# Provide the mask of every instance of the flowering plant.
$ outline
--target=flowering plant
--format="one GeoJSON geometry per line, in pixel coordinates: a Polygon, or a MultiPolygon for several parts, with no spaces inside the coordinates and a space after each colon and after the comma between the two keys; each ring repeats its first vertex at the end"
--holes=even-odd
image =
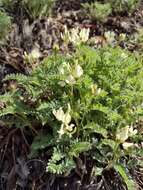
{"type": "Polygon", "coordinates": [[[71,29],[72,30],[68,30],[66,26],[65,28],[65,32],[61,34],[61,38],[62,38],[64,42],[68,43],[72,43],[73,45],[78,46],[87,42],[89,38],[90,29],[88,28],[87,30],[86,28],[80,29],[79,27],[71,29]]]}
{"type": "MultiPolygon", "coordinates": [[[[94,168],[100,168],[100,172],[114,167],[123,177],[129,188],[135,189],[122,168],[123,167],[122,160],[124,158],[126,162],[126,168],[128,165],[127,157],[131,159],[137,156],[141,156],[140,146],[142,141],[142,134],[139,133],[139,128],[135,123],[142,117],[143,113],[142,109],[143,91],[143,85],[142,81],[143,73],[143,58],[136,54],[132,54],[118,47],[107,46],[96,50],[82,45],[77,46],[75,52],[67,55],[55,54],[47,58],[27,76],[23,75],[11,75],[6,77],[4,81],[13,80],[17,81],[17,86],[11,91],[9,91],[5,94],[0,96],[0,101],[3,106],[0,111],[1,119],[11,119],[13,123],[7,122],[23,129],[28,126],[37,134],[41,130],[35,131],[35,122],[40,124],[48,130],[48,134],[40,134],[36,136],[34,141],[31,146],[32,151],[32,155],[38,153],[39,149],[49,148],[52,153],[50,158],[47,162],[47,166],[46,171],[56,174],[63,174],[68,175],[70,171],[76,168],[77,164],[77,159],[82,159],[83,157],[90,158],[94,164],[94,168]]],[[[82,163],[86,171],[88,166],[83,161],[82,163]]],[[[91,171],[91,175],[95,172],[91,171]]]]}

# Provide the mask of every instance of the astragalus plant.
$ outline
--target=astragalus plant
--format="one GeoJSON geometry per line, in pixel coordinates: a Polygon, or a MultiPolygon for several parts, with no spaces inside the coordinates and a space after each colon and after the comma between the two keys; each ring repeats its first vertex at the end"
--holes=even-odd
{"type": "MultiPolygon", "coordinates": [[[[68,175],[71,171],[75,169],[79,159],[86,158],[90,158],[94,164],[93,171],[88,175],[96,174],[96,171],[108,170],[110,168],[115,168],[121,174],[129,189],[135,189],[135,185],[126,173],[125,167],[128,167],[128,162],[137,156],[141,156],[140,144],[142,136],[139,132],[139,128],[134,124],[142,117],[143,111],[142,105],[143,101],[143,60],[141,56],[133,54],[118,47],[113,48],[108,46],[96,50],[90,47],[78,43],[74,53],[61,54],[57,52],[46,58],[39,66],[35,68],[29,76],[19,74],[7,76],[3,81],[14,80],[16,85],[0,97],[1,106],[0,113],[1,120],[11,127],[13,126],[23,128],[28,127],[35,131],[36,135],[31,147],[31,153],[35,154],[40,149],[49,148],[49,160],[47,160],[47,166],[46,171],[51,173],[68,175]],[[35,123],[39,124],[39,131],[42,125],[47,128],[47,134],[38,133],[38,126],[34,130],[35,123]]],[[[83,159],[82,163],[84,168],[85,174],[87,169],[83,159]]]]}
{"type": "Polygon", "coordinates": [[[84,2],[83,7],[85,11],[89,17],[90,18],[93,20],[96,20],[102,22],[106,21],[107,18],[112,12],[111,4],[109,2],[105,3],[101,3],[96,1],[95,2],[89,3],[85,3],[84,2]]]}

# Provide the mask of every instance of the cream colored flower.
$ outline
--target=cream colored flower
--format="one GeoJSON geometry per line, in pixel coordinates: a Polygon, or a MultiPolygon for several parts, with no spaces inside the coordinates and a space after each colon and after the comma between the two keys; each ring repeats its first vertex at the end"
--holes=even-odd
{"type": "Polygon", "coordinates": [[[66,125],[70,123],[71,121],[70,111],[70,107],[68,104],[68,110],[65,114],[62,108],[61,106],[57,111],[55,110],[53,110],[53,113],[57,120],[62,121],[62,123],[64,123],[66,125]]]}
{"type": "Polygon", "coordinates": [[[125,150],[126,150],[131,147],[134,146],[134,143],[124,142],[122,145],[125,150]]]}
{"type": "Polygon", "coordinates": [[[96,84],[92,84],[91,87],[91,91],[93,95],[95,95],[97,91],[97,85],[96,84]]]}
{"type": "Polygon", "coordinates": [[[133,136],[137,134],[138,133],[137,129],[134,130],[132,125],[131,127],[130,125],[129,130],[129,136],[133,136]]]}
{"type": "Polygon", "coordinates": [[[59,81],[58,84],[62,87],[63,87],[67,84],[63,81],[59,81]]]}
{"type": "Polygon", "coordinates": [[[137,134],[138,131],[136,130],[137,129],[133,130],[133,126],[131,126],[127,125],[127,126],[117,130],[116,137],[116,139],[122,142],[124,142],[130,137],[137,134]]]}
{"type": "Polygon", "coordinates": [[[24,52],[23,59],[24,57],[24,61],[26,64],[30,64],[31,65],[33,69],[37,66],[37,63],[36,63],[41,56],[41,54],[38,47],[37,47],[33,48],[33,50],[31,52],[31,53],[24,52]]]}
{"type": "Polygon", "coordinates": [[[129,56],[124,52],[122,52],[120,56],[121,56],[121,58],[125,59],[129,56]]]}
{"type": "Polygon", "coordinates": [[[98,95],[102,92],[101,88],[97,88],[97,85],[96,84],[92,84],[91,87],[91,91],[93,95],[98,95]]]}
{"type": "Polygon", "coordinates": [[[75,45],[81,45],[79,44],[84,43],[88,41],[89,37],[90,30],[89,28],[87,29],[83,28],[83,29],[78,28],[80,27],[74,28],[70,30],[67,29],[67,26],[65,26],[64,34],[61,34],[61,37],[65,43],[69,43],[70,42],[74,44],[75,45]]]}
{"type": "Polygon", "coordinates": [[[71,84],[71,85],[76,83],[76,81],[74,77],[70,74],[66,79],[65,81],[67,84],[71,84]]]}
{"type": "Polygon", "coordinates": [[[90,29],[89,28],[87,29],[83,28],[80,32],[80,34],[79,35],[82,42],[87,42],[89,38],[90,29]]]}
{"type": "Polygon", "coordinates": [[[80,41],[78,33],[79,33],[79,29],[78,28],[74,28],[70,30],[69,41],[70,42],[74,44],[75,45],[79,45],[79,41],[80,41]]]}
{"type": "Polygon", "coordinates": [[[71,72],[71,67],[69,63],[63,62],[61,66],[59,68],[59,73],[62,75],[66,74],[70,72],[71,72]]]}
{"type": "Polygon", "coordinates": [[[62,86],[66,86],[65,85],[63,82],[67,82],[65,83],[72,85],[76,83],[76,79],[82,76],[83,75],[83,71],[82,67],[78,64],[76,62],[75,66],[71,67],[69,63],[64,62],[59,68],[59,72],[61,75],[65,75],[66,78],[65,81],[61,82],[63,81],[61,81],[58,83],[62,86]]]}
{"type": "Polygon", "coordinates": [[[101,88],[98,88],[97,90],[97,94],[98,96],[101,92],[102,91],[101,88]]]}
{"type": "Polygon", "coordinates": [[[62,107],[61,107],[56,111],[54,108],[53,113],[57,120],[62,121],[63,123],[65,115],[63,109],[62,111],[62,107]]]}
{"type": "Polygon", "coordinates": [[[72,132],[75,125],[73,124],[69,124],[71,125],[66,125],[66,129],[68,132],[72,132]]]}
{"type": "Polygon", "coordinates": [[[83,71],[82,67],[78,64],[76,64],[74,69],[73,74],[75,78],[79,78],[83,75],[83,71]]]}
{"type": "Polygon", "coordinates": [[[119,35],[119,39],[120,41],[124,41],[126,38],[126,34],[122,33],[119,35]]]}
{"type": "Polygon", "coordinates": [[[71,121],[71,114],[70,116],[69,112],[66,112],[64,116],[63,124],[64,123],[66,125],[68,125],[71,121]]]}
{"type": "Polygon", "coordinates": [[[63,108],[59,108],[56,112],[56,110],[53,110],[53,113],[57,120],[62,121],[61,127],[59,131],[58,130],[59,135],[60,139],[62,135],[66,134],[70,136],[76,131],[75,129],[73,133],[73,130],[75,125],[74,124],[70,124],[71,120],[71,116],[70,113],[71,109],[70,104],[68,104],[68,108],[66,113],[63,113],[65,112],[61,109],[63,108]]]}
{"type": "Polygon", "coordinates": [[[104,35],[106,39],[106,41],[110,44],[112,44],[115,40],[115,33],[110,31],[108,31],[104,33],[104,35]]]}
{"type": "Polygon", "coordinates": [[[74,124],[69,124],[71,125],[66,124],[68,125],[62,124],[60,130],[58,131],[59,135],[59,139],[60,137],[61,139],[62,135],[66,134],[70,137],[72,137],[72,133],[73,135],[76,131],[76,128],[74,124]]]}
{"type": "Polygon", "coordinates": [[[69,41],[70,35],[69,29],[68,31],[67,26],[64,26],[64,33],[61,33],[61,39],[66,43],[70,42],[69,41]]]}
{"type": "Polygon", "coordinates": [[[88,42],[89,36],[89,34],[90,30],[88,29],[80,29],[77,27],[78,28],[73,28],[70,32],[70,42],[71,42],[75,45],[80,45],[78,44],[85,43],[87,40],[88,42]]]}
{"type": "Polygon", "coordinates": [[[34,48],[31,52],[31,54],[32,58],[37,59],[39,59],[41,55],[41,54],[38,48],[34,48]]]}
{"type": "Polygon", "coordinates": [[[120,142],[124,142],[128,139],[129,135],[128,137],[129,126],[125,126],[127,127],[124,127],[120,129],[118,129],[116,135],[116,139],[120,141],[120,142]]]}
{"type": "Polygon", "coordinates": [[[59,72],[62,76],[63,75],[65,74],[65,70],[63,66],[63,65],[59,67],[59,72]]]}

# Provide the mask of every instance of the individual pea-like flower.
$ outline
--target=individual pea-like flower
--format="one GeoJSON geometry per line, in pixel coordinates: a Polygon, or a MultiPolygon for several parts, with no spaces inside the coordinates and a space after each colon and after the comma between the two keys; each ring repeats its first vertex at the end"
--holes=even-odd
{"type": "Polygon", "coordinates": [[[64,120],[65,115],[63,110],[61,106],[56,112],[55,108],[53,111],[53,113],[57,120],[62,121],[64,120]]]}
{"type": "Polygon", "coordinates": [[[101,88],[97,88],[99,87],[95,84],[92,84],[91,87],[91,91],[93,95],[98,95],[102,92],[101,88]]]}
{"type": "Polygon", "coordinates": [[[63,75],[65,74],[65,70],[63,66],[59,67],[59,72],[62,76],[63,75]]]}
{"type": "Polygon", "coordinates": [[[78,64],[76,64],[73,71],[73,75],[75,78],[79,78],[83,75],[83,71],[82,67],[78,64]]]}
{"type": "Polygon", "coordinates": [[[120,56],[121,56],[121,58],[125,59],[129,56],[124,52],[122,52],[120,56]]]}
{"type": "Polygon", "coordinates": [[[123,148],[123,149],[127,150],[129,148],[134,146],[134,143],[126,142],[125,142],[122,144],[123,148]]]}
{"type": "Polygon", "coordinates": [[[68,75],[65,81],[67,84],[71,84],[72,85],[76,83],[76,81],[74,77],[70,74],[69,77],[68,75]]]}
{"type": "Polygon", "coordinates": [[[119,35],[119,39],[120,41],[124,41],[126,38],[126,34],[122,33],[119,35]]]}
{"type": "Polygon", "coordinates": [[[76,128],[74,124],[62,124],[60,130],[58,131],[60,139],[62,136],[62,135],[66,134],[70,137],[72,137],[72,133],[73,135],[76,131],[76,128]]]}
{"type": "Polygon", "coordinates": [[[65,114],[63,110],[61,106],[56,112],[55,108],[53,111],[53,115],[55,116],[58,121],[62,121],[65,125],[66,124],[70,123],[71,119],[70,112],[71,109],[69,103],[68,105],[68,109],[66,113],[65,114]]]}
{"type": "Polygon", "coordinates": [[[61,33],[61,39],[66,43],[70,42],[69,41],[70,35],[69,29],[68,31],[67,26],[65,26],[64,29],[64,33],[61,33]]]}
{"type": "Polygon", "coordinates": [[[39,48],[34,48],[31,52],[31,56],[35,59],[36,59],[40,58],[41,54],[39,50],[39,48]]]}
{"type": "Polygon", "coordinates": [[[87,29],[83,28],[83,30],[82,28],[79,34],[81,42],[87,42],[89,38],[90,29],[89,28],[87,29]]]}
{"type": "Polygon", "coordinates": [[[70,34],[69,41],[75,45],[79,45],[80,43],[79,30],[79,28],[73,28],[70,32],[70,34]]]}
{"type": "Polygon", "coordinates": [[[102,91],[101,88],[98,88],[97,90],[97,94],[98,96],[101,92],[102,91]]]}
{"type": "Polygon", "coordinates": [[[58,84],[59,85],[62,87],[63,87],[67,84],[63,81],[59,81],[58,84]]]}
{"type": "Polygon", "coordinates": [[[129,129],[129,136],[133,136],[137,134],[138,130],[137,132],[137,129],[133,129],[133,126],[130,126],[129,129]]]}
{"type": "Polygon", "coordinates": [[[97,85],[95,84],[93,84],[89,87],[91,87],[91,91],[93,95],[95,95],[97,90],[97,85]]]}
{"type": "Polygon", "coordinates": [[[71,125],[66,125],[66,130],[70,132],[72,132],[74,128],[75,125],[73,124],[69,124],[71,125]]]}

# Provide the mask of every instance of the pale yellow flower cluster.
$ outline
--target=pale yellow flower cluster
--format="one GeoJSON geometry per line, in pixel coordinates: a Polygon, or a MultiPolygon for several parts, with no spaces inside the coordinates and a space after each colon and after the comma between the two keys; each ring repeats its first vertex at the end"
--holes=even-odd
{"type": "Polygon", "coordinates": [[[106,39],[106,41],[110,44],[112,44],[115,40],[115,33],[110,31],[108,31],[104,33],[104,35],[106,39]]]}
{"type": "Polygon", "coordinates": [[[67,76],[65,80],[64,81],[60,81],[59,83],[61,86],[65,86],[66,84],[66,83],[71,85],[75,84],[77,79],[81,77],[83,74],[83,70],[81,66],[77,63],[73,66],[69,66],[71,65],[68,63],[63,63],[59,69],[59,73],[62,75],[63,75],[67,76]]]}
{"type": "Polygon", "coordinates": [[[39,48],[33,48],[31,52],[31,53],[24,52],[23,58],[24,58],[25,63],[30,64],[36,63],[34,62],[37,61],[41,56],[41,52],[40,54],[39,48]]]}
{"type": "Polygon", "coordinates": [[[76,46],[80,45],[82,43],[86,43],[88,41],[89,37],[90,30],[88,29],[84,29],[86,28],[80,29],[79,27],[71,29],[72,30],[68,30],[66,26],[65,28],[65,30],[64,34],[61,34],[61,38],[62,38],[64,42],[69,42],[76,46]]]}
{"type": "Polygon", "coordinates": [[[71,120],[71,116],[70,114],[71,108],[69,104],[68,105],[68,109],[66,113],[65,114],[63,110],[61,106],[58,110],[53,110],[53,113],[57,120],[62,122],[60,130],[58,131],[59,135],[60,139],[62,135],[66,134],[70,136],[71,138],[72,134],[76,131],[76,128],[74,124],[70,124],[71,120]]]}

